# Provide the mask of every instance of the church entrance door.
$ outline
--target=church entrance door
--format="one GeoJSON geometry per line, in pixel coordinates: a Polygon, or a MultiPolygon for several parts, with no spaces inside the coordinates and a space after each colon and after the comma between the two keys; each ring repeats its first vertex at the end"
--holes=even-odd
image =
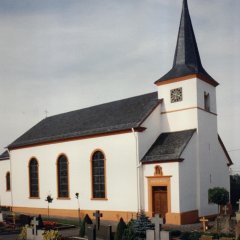
{"type": "Polygon", "coordinates": [[[152,195],[153,204],[152,202],[153,210],[153,217],[155,214],[159,214],[162,215],[160,216],[165,218],[165,215],[168,211],[167,193],[167,186],[154,186],[152,187],[152,191],[153,197],[152,195]]]}

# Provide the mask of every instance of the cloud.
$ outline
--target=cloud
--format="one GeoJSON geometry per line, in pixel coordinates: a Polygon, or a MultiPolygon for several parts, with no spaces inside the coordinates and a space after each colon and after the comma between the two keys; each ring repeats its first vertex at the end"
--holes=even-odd
{"type": "MultiPolygon", "coordinates": [[[[134,0],[130,1],[94,0],[89,1],[69,0],[1,0],[0,5],[0,70],[1,74],[0,81],[0,113],[1,117],[0,136],[0,147],[3,148],[17,137],[44,117],[46,108],[51,115],[105,102],[156,90],[153,82],[170,69],[172,64],[181,11],[181,0],[134,0]]],[[[239,19],[240,2],[233,0],[191,0],[189,6],[203,64],[207,71],[222,84],[218,88],[219,131],[228,148],[237,145],[237,138],[231,135],[238,136],[240,131],[236,124],[239,120],[239,113],[236,107],[240,101],[240,94],[238,85],[239,56],[240,52],[239,45],[240,31],[238,27],[239,19]],[[235,131],[229,126],[230,116],[234,116],[235,131]]]]}

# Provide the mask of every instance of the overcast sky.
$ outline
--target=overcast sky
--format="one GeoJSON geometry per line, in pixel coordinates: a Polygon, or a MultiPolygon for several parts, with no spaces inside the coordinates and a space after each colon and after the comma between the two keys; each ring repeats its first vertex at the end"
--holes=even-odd
{"type": "MultiPolygon", "coordinates": [[[[9,0],[0,0],[0,129],[0,152],[4,151],[5,147],[31,127],[44,118],[48,110],[48,116],[98,104],[155,91],[156,87],[153,83],[170,69],[172,65],[181,11],[182,0],[9,0]]],[[[236,164],[233,170],[240,172],[239,156],[240,152],[240,143],[239,139],[240,131],[240,90],[239,86],[240,54],[240,0],[188,0],[191,17],[203,65],[210,75],[221,84],[217,88],[218,112],[218,124],[219,132],[230,155],[236,164]]]]}

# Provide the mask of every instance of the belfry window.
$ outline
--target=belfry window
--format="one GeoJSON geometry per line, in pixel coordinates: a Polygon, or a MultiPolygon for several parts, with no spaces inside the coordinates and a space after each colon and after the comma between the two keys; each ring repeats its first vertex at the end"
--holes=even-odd
{"type": "Polygon", "coordinates": [[[206,111],[210,111],[210,97],[209,93],[205,92],[204,93],[204,108],[206,111]]]}
{"type": "Polygon", "coordinates": [[[7,172],[6,175],[6,191],[10,191],[11,189],[10,176],[10,172],[7,172]]]}
{"type": "Polygon", "coordinates": [[[93,154],[92,159],[92,197],[95,198],[106,198],[105,187],[105,159],[103,154],[101,151],[97,151],[93,154]]]}
{"type": "Polygon", "coordinates": [[[61,198],[68,198],[69,196],[69,189],[68,172],[68,161],[65,155],[61,155],[58,159],[57,162],[57,171],[58,189],[58,197],[61,198]]]}
{"type": "Polygon", "coordinates": [[[36,159],[34,158],[30,160],[29,167],[29,181],[30,193],[30,197],[39,197],[39,182],[38,167],[38,163],[36,159]]]}

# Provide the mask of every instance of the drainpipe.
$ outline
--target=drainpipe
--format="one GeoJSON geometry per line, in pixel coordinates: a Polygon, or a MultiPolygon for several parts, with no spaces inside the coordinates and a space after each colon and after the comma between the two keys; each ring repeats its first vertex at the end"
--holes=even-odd
{"type": "Polygon", "coordinates": [[[13,189],[12,174],[12,163],[10,151],[8,149],[10,161],[10,185],[11,199],[11,212],[13,208],[13,189]]]}
{"type": "Polygon", "coordinates": [[[139,168],[141,167],[141,163],[139,163],[139,153],[138,142],[138,138],[136,133],[133,127],[132,130],[135,140],[135,144],[136,160],[136,174],[137,180],[136,178],[137,182],[137,208],[139,213],[141,209],[140,189],[139,168]]]}

